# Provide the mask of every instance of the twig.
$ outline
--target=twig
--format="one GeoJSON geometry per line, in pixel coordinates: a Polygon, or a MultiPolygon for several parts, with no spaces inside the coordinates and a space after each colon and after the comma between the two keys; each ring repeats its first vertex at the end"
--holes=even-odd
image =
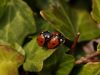
{"type": "Polygon", "coordinates": [[[77,64],[79,64],[91,62],[100,62],[100,60],[98,59],[91,59],[93,58],[99,55],[100,55],[100,52],[96,52],[94,53],[93,53],[84,57],[82,57],[74,63],[77,64]]]}
{"type": "Polygon", "coordinates": [[[72,45],[70,49],[70,53],[72,54],[75,53],[75,48],[79,38],[80,34],[79,31],[76,36],[72,45]]]}

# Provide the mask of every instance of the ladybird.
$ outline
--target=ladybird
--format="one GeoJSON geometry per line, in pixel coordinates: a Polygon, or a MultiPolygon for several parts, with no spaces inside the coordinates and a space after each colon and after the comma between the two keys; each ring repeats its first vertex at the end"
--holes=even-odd
{"type": "Polygon", "coordinates": [[[47,46],[48,49],[53,49],[59,46],[60,44],[65,42],[65,38],[60,34],[62,33],[56,32],[52,32],[52,36],[50,40],[48,41],[47,46]]]}
{"type": "Polygon", "coordinates": [[[39,46],[45,46],[45,44],[49,41],[51,37],[51,33],[47,31],[43,32],[42,32],[38,35],[37,40],[37,42],[39,46]]]}
{"type": "Polygon", "coordinates": [[[59,46],[60,44],[65,42],[65,38],[60,34],[62,33],[57,32],[53,32],[51,33],[47,31],[43,32],[42,32],[38,35],[37,40],[37,42],[39,46],[44,47],[49,49],[53,49],[59,46]]]}
{"type": "Polygon", "coordinates": [[[66,39],[65,38],[61,33],[57,32],[53,32],[52,35],[54,36],[58,36],[60,41],[60,42],[64,44],[66,39]]]}
{"type": "Polygon", "coordinates": [[[60,45],[60,40],[58,36],[52,36],[50,40],[49,42],[48,40],[47,47],[49,49],[53,49],[60,45]]]}
{"type": "Polygon", "coordinates": [[[55,36],[60,36],[62,34],[58,32],[52,32],[52,35],[55,36]]]}

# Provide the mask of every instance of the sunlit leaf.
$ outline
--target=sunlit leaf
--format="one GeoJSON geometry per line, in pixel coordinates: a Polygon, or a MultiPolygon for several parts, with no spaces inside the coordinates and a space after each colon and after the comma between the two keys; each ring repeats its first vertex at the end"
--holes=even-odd
{"type": "Polygon", "coordinates": [[[94,20],[95,18],[95,22],[96,20],[99,24],[100,22],[100,0],[92,0],[92,4],[93,2],[92,7],[92,13],[91,13],[94,20]]]}
{"type": "Polygon", "coordinates": [[[83,67],[80,71],[81,72],[77,75],[100,75],[100,62],[93,62],[95,63],[89,62],[91,63],[88,63],[85,65],[83,67]]]}
{"type": "Polygon", "coordinates": [[[18,51],[11,46],[6,44],[5,46],[2,42],[2,45],[0,42],[0,75],[19,75],[18,70],[19,66],[23,64],[24,60],[24,57],[21,53],[17,52],[18,51]]]}
{"type": "Polygon", "coordinates": [[[11,43],[16,42],[20,44],[22,44],[25,37],[29,34],[34,32],[36,28],[35,29],[35,24],[33,16],[33,13],[26,3],[25,3],[21,0],[9,0],[8,4],[7,2],[7,7],[5,11],[4,16],[1,18],[0,23],[0,39],[4,39],[3,40],[11,43]]]}
{"type": "Polygon", "coordinates": [[[23,66],[26,71],[33,71],[38,72],[42,70],[43,66],[44,59],[45,61],[51,54],[52,56],[52,53],[56,50],[54,49],[45,49],[37,45],[36,37],[35,37],[25,46],[24,50],[25,48],[26,55],[26,59],[24,65],[25,66],[23,66]]]}

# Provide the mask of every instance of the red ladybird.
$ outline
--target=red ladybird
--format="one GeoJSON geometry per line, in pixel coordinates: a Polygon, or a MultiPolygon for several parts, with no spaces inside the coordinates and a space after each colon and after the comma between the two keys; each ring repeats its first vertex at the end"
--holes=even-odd
{"type": "Polygon", "coordinates": [[[60,44],[65,42],[65,38],[60,34],[62,33],[57,32],[53,32],[51,33],[47,31],[43,32],[42,32],[38,35],[37,39],[37,42],[39,46],[45,47],[49,49],[53,49],[60,45],[60,44]]]}
{"type": "Polygon", "coordinates": [[[51,37],[51,33],[47,31],[43,32],[42,32],[38,35],[37,40],[37,42],[39,46],[43,46],[49,41],[51,37]]]}
{"type": "Polygon", "coordinates": [[[60,41],[60,43],[65,43],[66,38],[65,40],[65,38],[61,33],[57,32],[53,32],[52,35],[54,36],[58,36],[58,37],[60,41]]]}
{"type": "Polygon", "coordinates": [[[47,47],[49,49],[53,49],[60,45],[60,41],[59,37],[55,35],[56,36],[52,36],[50,40],[49,42],[48,40],[47,47]]]}
{"type": "Polygon", "coordinates": [[[48,41],[47,46],[48,49],[53,49],[60,45],[60,44],[65,42],[65,38],[60,34],[62,33],[57,32],[53,32],[52,35],[51,39],[48,41]]]}

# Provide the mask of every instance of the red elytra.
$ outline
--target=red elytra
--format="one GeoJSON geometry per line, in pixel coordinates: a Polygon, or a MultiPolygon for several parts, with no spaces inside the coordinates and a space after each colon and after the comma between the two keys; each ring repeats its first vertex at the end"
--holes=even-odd
{"type": "Polygon", "coordinates": [[[39,46],[46,47],[47,42],[49,41],[51,37],[51,33],[47,31],[43,32],[42,32],[38,35],[37,40],[37,42],[39,46]]]}
{"type": "Polygon", "coordinates": [[[58,36],[53,36],[49,42],[47,44],[47,48],[49,49],[53,49],[60,45],[60,41],[58,36]]]}
{"type": "Polygon", "coordinates": [[[43,46],[45,42],[45,36],[44,38],[43,34],[39,34],[37,38],[37,42],[39,46],[43,46]]]}

